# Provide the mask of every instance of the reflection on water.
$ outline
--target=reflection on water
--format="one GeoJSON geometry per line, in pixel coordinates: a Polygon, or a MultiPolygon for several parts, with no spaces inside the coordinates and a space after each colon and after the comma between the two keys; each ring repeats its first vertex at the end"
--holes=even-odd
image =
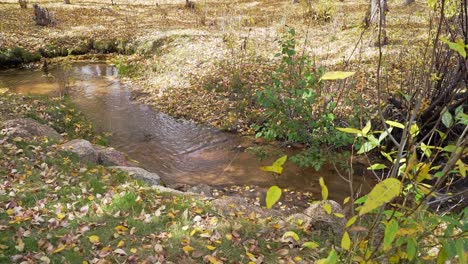
{"type": "MultiPolygon", "coordinates": [[[[240,137],[211,128],[199,126],[191,122],[172,119],[164,114],[153,111],[150,107],[131,101],[131,92],[129,86],[120,82],[115,68],[104,64],[73,65],[69,73],[72,86],[72,98],[78,106],[91,120],[99,132],[110,132],[110,145],[126,153],[148,170],[159,174],[165,182],[195,184],[204,183],[212,185],[253,184],[263,186],[278,185],[284,188],[290,188],[320,193],[318,178],[323,176],[326,180],[332,198],[341,199],[348,195],[348,187],[333,169],[326,166],[319,173],[311,169],[304,170],[288,163],[282,175],[276,178],[270,174],[259,170],[259,166],[270,165],[274,158],[260,162],[251,154],[236,147],[243,143],[240,137]]],[[[52,70],[50,76],[44,76],[42,71],[15,70],[0,73],[0,87],[7,87],[18,93],[50,94],[59,89],[56,76],[64,73],[52,70]]],[[[363,177],[357,177],[355,186],[363,185],[365,193],[369,188],[367,184],[362,184],[363,177]]]]}

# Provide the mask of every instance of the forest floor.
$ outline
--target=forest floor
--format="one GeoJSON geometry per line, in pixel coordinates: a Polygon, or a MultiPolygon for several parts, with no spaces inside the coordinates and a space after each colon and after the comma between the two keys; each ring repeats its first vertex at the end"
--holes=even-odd
{"type": "MultiPolygon", "coordinates": [[[[296,29],[297,52],[313,58],[318,66],[334,70],[352,70],[357,72],[352,82],[343,88],[330,86],[327,91],[334,92],[338,89],[353,102],[337,110],[345,114],[352,114],[352,104],[367,106],[375,99],[374,79],[376,61],[379,49],[374,45],[376,34],[374,29],[362,27],[368,1],[356,0],[339,2],[315,1],[309,5],[307,0],[293,5],[290,0],[247,1],[243,0],[227,1],[195,1],[195,9],[185,8],[185,1],[115,1],[117,5],[111,5],[111,1],[72,1],[71,5],[46,1],[35,1],[53,12],[57,22],[56,27],[39,27],[34,24],[32,8],[20,9],[16,0],[0,1],[0,48],[20,47],[32,52],[40,50],[42,55],[51,57],[92,52],[102,53],[115,52],[134,55],[120,57],[112,61],[125,73],[132,77],[133,87],[139,100],[176,117],[182,117],[228,130],[252,133],[250,126],[256,119],[251,109],[245,110],[247,102],[242,99],[252,97],[259,88],[268,84],[278,60],[274,55],[281,51],[279,42],[290,28],[296,29]]],[[[389,43],[383,47],[385,65],[382,70],[397,77],[388,85],[395,88],[404,73],[405,58],[412,48],[424,42],[427,34],[429,11],[425,3],[417,2],[407,7],[403,1],[391,1],[389,5],[387,28],[389,43]]]]}
{"type": "MultiPolygon", "coordinates": [[[[30,138],[12,137],[4,129],[0,133],[0,263],[208,263],[311,263],[321,256],[328,254],[327,247],[333,237],[328,231],[307,229],[304,222],[286,221],[284,217],[271,217],[278,214],[265,209],[245,210],[237,202],[226,202],[223,210],[216,210],[209,198],[195,194],[185,195],[165,192],[134,179],[127,174],[98,165],[80,162],[76,156],[60,151],[59,142],[41,137],[30,138]]],[[[5,119],[31,117],[55,128],[69,139],[84,138],[94,142],[99,139],[86,119],[67,99],[59,98],[36,97],[13,95],[1,90],[0,105],[0,116],[5,119]]]]}

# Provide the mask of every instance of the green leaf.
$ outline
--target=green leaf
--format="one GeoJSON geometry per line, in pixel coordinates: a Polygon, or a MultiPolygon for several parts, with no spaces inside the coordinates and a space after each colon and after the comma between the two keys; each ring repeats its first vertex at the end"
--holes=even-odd
{"type": "Polygon", "coordinates": [[[321,187],[322,200],[327,200],[328,198],[328,189],[326,185],[325,184],[323,177],[320,177],[319,182],[319,183],[321,187]]]}
{"type": "Polygon", "coordinates": [[[306,242],[302,244],[302,247],[305,248],[313,249],[319,247],[319,244],[318,243],[309,241],[310,242],[306,242]]]}
{"type": "Polygon", "coordinates": [[[387,222],[386,227],[384,233],[384,239],[383,248],[385,252],[391,248],[391,245],[396,236],[398,229],[398,222],[393,219],[388,224],[387,222]]]}
{"type": "Polygon", "coordinates": [[[457,52],[465,59],[466,59],[466,55],[467,56],[465,48],[466,46],[463,40],[461,39],[457,39],[456,42],[452,42],[447,39],[443,37],[440,37],[440,40],[448,45],[450,49],[451,49],[457,52]]]}
{"type": "Polygon", "coordinates": [[[456,242],[456,250],[458,257],[459,263],[467,263],[466,255],[465,250],[464,244],[466,244],[466,240],[464,239],[458,239],[456,242]]]}
{"type": "Polygon", "coordinates": [[[260,167],[261,170],[269,172],[273,172],[276,173],[281,174],[283,170],[283,166],[287,159],[287,155],[284,155],[278,159],[270,166],[266,166],[260,167]]]}
{"type": "Polygon", "coordinates": [[[437,264],[444,264],[445,262],[448,258],[447,252],[446,251],[444,247],[442,247],[442,248],[439,252],[437,259],[437,264]]]}
{"type": "Polygon", "coordinates": [[[442,115],[442,123],[448,128],[450,128],[453,124],[453,118],[451,114],[448,110],[447,111],[446,109],[442,115]]]}
{"type": "Polygon", "coordinates": [[[271,186],[268,190],[266,196],[266,207],[269,209],[279,200],[282,194],[282,189],[277,186],[271,186]]]}
{"type": "Polygon", "coordinates": [[[360,216],[365,214],[377,208],[390,201],[401,193],[402,183],[398,179],[392,178],[388,178],[381,182],[376,185],[371,191],[368,195],[368,198],[360,210],[359,213],[360,216]]]}
{"type": "Polygon", "coordinates": [[[411,260],[415,257],[416,253],[416,245],[413,239],[409,238],[407,241],[407,251],[408,259],[411,260]]]}
{"type": "Polygon", "coordinates": [[[344,232],[344,233],[341,240],[341,247],[344,249],[349,251],[351,246],[351,240],[349,235],[348,232],[344,232]]]}
{"type": "Polygon", "coordinates": [[[387,120],[384,122],[386,123],[392,127],[401,128],[399,129],[404,129],[405,127],[404,125],[398,122],[387,120]]]}
{"type": "Polygon", "coordinates": [[[368,198],[368,195],[365,195],[361,197],[356,200],[355,200],[354,204],[362,204],[366,202],[368,198]]]}
{"type": "Polygon", "coordinates": [[[288,231],[284,233],[282,237],[284,238],[291,237],[296,241],[299,241],[300,239],[298,235],[298,234],[293,231],[288,231]]]}
{"type": "Polygon", "coordinates": [[[345,133],[354,134],[361,134],[361,131],[357,129],[353,128],[336,128],[337,130],[345,133]]]}
{"type": "Polygon", "coordinates": [[[387,166],[383,164],[377,163],[378,164],[374,164],[367,168],[369,170],[379,170],[387,168],[387,166]]]}
{"type": "Polygon", "coordinates": [[[355,72],[337,71],[333,71],[331,72],[327,72],[319,79],[322,80],[334,80],[345,79],[355,74],[355,72]]]}
{"type": "Polygon", "coordinates": [[[457,150],[457,146],[455,145],[448,145],[446,146],[442,149],[446,152],[453,152],[457,150]]]}

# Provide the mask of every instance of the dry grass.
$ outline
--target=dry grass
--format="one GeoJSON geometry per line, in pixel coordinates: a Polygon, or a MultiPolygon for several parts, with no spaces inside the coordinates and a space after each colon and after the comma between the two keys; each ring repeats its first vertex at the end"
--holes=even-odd
{"type": "MultiPolygon", "coordinates": [[[[17,1],[10,0],[0,2],[0,47],[21,46],[33,51],[52,42],[56,44],[71,45],[81,39],[123,39],[130,40],[140,46],[155,42],[160,43],[155,53],[141,52],[129,59],[129,63],[139,63],[145,70],[136,81],[138,89],[147,94],[143,99],[157,107],[161,105],[164,93],[181,95],[186,104],[197,101],[197,97],[182,96],[187,88],[198,89],[204,76],[214,76],[219,70],[219,65],[227,61],[238,63],[257,57],[270,61],[279,50],[277,41],[286,30],[286,25],[296,29],[301,51],[316,58],[318,63],[329,68],[343,69],[344,61],[352,61],[347,67],[358,71],[358,75],[371,78],[361,83],[362,96],[371,99],[373,94],[371,81],[378,49],[373,45],[374,30],[362,28],[362,21],[369,2],[364,0],[336,1],[330,2],[333,9],[331,20],[327,22],[311,19],[309,8],[304,0],[299,4],[291,4],[291,0],[261,0],[257,1],[237,0],[202,0],[196,1],[196,10],[184,9],[185,0],[169,1],[116,1],[118,5],[111,5],[109,1],[82,1],[74,0],[71,5],[62,4],[62,1],[35,1],[53,11],[58,21],[58,26],[42,28],[35,26],[32,20],[32,9],[20,9],[17,1]]],[[[390,2],[387,25],[390,42],[383,49],[385,56],[391,58],[419,43],[427,37],[429,10],[426,4],[418,2],[406,7],[403,0],[390,2]]],[[[191,118],[202,122],[215,118],[195,116],[191,118]]],[[[206,97],[205,91],[197,93],[199,98],[206,97]]],[[[320,8],[315,0],[312,8],[320,8]]],[[[188,109],[181,108],[179,112],[192,111],[188,109]]],[[[222,103],[219,108],[228,109],[222,103]]],[[[228,117],[227,109],[222,115],[228,117]]],[[[222,101],[215,98],[209,101],[222,101]]]]}

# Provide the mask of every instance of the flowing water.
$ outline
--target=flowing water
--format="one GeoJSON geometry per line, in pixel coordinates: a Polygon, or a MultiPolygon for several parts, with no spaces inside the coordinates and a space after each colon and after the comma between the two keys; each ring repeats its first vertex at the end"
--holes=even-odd
{"type": "MultiPolygon", "coordinates": [[[[85,113],[94,124],[98,132],[110,132],[109,144],[140,163],[141,167],[160,175],[164,182],[169,184],[178,183],[194,185],[202,183],[214,186],[241,185],[255,185],[266,187],[276,184],[280,187],[312,192],[319,199],[320,188],[318,184],[319,177],[324,177],[330,191],[331,198],[338,199],[348,196],[348,186],[333,169],[325,165],[319,173],[311,169],[301,169],[288,162],[282,175],[275,177],[269,173],[261,171],[259,167],[271,164],[280,155],[261,161],[242,147],[249,143],[243,138],[231,133],[223,132],[213,128],[201,126],[189,121],[177,120],[153,110],[149,107],[131,100],[131,87],[119,80],[116,68],[103,64],[77,64],[66,70],[53,68],[47,76],[43,71],[15,70],[0,72],[0,87],[6,87],[15,92],[23,94],[58,94],[67,81],[71,87],[71,97],[81,111],[85,113]]],[[[354,187],[362,186],[362,191],[367,192],[370,186],[362,175],[357,174],[354,187]]],[[[291,150],[285,150],[289,154],[293,154],[291,150]]]]}

